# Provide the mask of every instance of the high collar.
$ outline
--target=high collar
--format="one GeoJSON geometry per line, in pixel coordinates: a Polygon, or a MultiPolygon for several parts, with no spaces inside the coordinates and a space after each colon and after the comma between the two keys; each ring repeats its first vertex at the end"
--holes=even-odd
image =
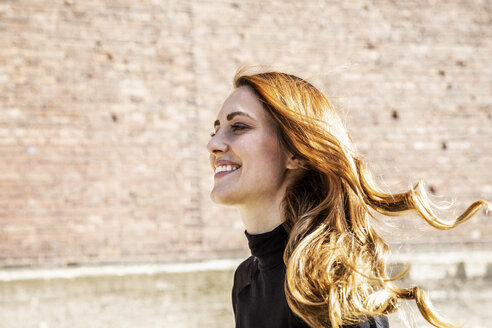
{"type": "Polygon", "coordinates": [[[250,234],[245,230],[245,234],[248,240],[248,244],[252,255],[257,258],[259,262],[258,267],[261,270],[268,270],[282,263],[283,263],[283,255],[288,239],[288,235],[281,223],[280,225],[273,230],[265,233],[255,234],[250,234]]]}

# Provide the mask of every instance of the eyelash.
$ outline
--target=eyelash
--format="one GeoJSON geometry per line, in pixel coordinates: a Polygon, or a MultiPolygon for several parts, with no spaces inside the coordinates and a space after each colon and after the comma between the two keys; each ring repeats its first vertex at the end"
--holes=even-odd
{"type": "MultiPolygon", "coordinates": [[[[246,126],[234,124],[234,125],[231,126],[231,128],[234,132],[248,128],[246,126]]],[[[217,134],[214,132],[213,132],[209,135],[212,137],[213,137],[217,134]]]]}

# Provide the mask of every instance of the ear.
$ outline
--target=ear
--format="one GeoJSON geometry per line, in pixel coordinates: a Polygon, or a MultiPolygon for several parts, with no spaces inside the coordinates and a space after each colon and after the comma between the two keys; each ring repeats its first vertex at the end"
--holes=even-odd
{"type": "Polygon", "coordinates": [[[286,167],[288,169],[292,170],[302,168],[304,168],[305,163],[304,161],[289,153],[288,156],[286,167]]]}

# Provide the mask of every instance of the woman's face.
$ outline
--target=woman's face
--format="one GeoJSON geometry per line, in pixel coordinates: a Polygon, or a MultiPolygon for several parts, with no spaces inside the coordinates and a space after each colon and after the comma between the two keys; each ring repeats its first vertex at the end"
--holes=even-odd
{"type": "Polygon", "coordinates": [[[241,86],[233,91],[225,101],[214,124],[214,132],[207,146],[210,156],[210,163],[215,173],[214,178],[214,186],[211,192],[211,197],[214,202],[229,205],[245,205],[267,201],[271,198],[283,196],[288,162],[288,153],[281,147],[276,134],[274,121],[267,113],[251,88],[246,86],[241,86]]]}

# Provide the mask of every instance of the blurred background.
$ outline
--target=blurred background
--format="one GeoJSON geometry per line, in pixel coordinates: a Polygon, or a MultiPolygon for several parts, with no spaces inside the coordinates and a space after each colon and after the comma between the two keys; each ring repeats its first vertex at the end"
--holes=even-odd
{"type": "MultiPolygon", "coordinates": [[[[247,64],[293,73],[311,81],[329,97],[341,114],[355,142],[379,182],[390,192],[406,191],[421,178],[434,201],[453,204],[452,208],[437,212],[452,220],[476,199],[492,200],[492,2],[485,0],[421,1],[320,0],[316,1],[204,0],[105,0],[0,0],[0,327],[234,327],[230,297],[233,270],[249,253],[241,221],[235,209],[213,204],[208,197],[214,180],[205,146],[222,103],[232,89],[232,79],[237,69],[247,64]]],[[[412,214],[375,223],[392,246],[391,264],[395,274],[409,262],[412,270],[401,282],[405,286],[417,284],[426,288],[439,311],[469,327],[490,327],[492,302],[492,217],[483,211],[453,231],[438,231],[428,227],[412,214]]],[[[427,327],[413,304],[405,304],[404,317],[391,315],[392,327],[403,327],[406,320],[415,327],[427,327]]]]}

